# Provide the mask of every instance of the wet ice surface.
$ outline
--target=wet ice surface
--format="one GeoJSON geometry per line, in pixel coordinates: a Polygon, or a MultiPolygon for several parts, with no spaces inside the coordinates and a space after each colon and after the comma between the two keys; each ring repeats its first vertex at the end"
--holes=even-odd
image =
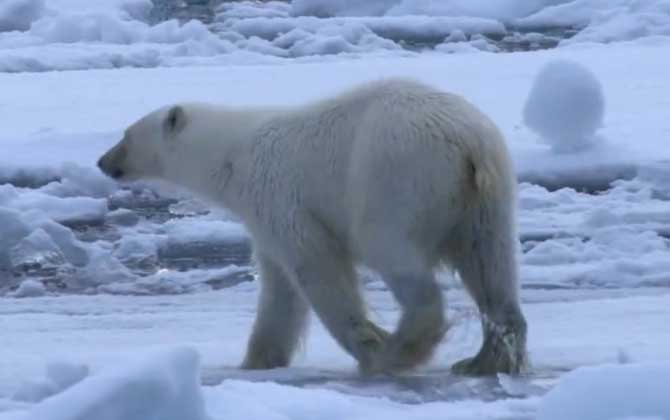
{"type": "MultiPolygon", "coordinates": [[[[201,378],[209,410],[224,419],[233,408],[224,404],[245,404],[243,395],[256,396],[257,402],[278,410],[285,402],[276,394],[301,392],[291,396],[297,402],[324,393],[335,402],[324,402],[323,411],[342,398],[354,399],[346,404],[397,404],[421,411],[428,408],[455,409],[460,404],[481,404],[465,418],[533,419],[540,397],[555,385],[561,374],[580,366],[593,364],[643,362],[665,359],[670,333],[664,325],[670,314],[670,290],[655,288],[580,290],[524,290],[523,303],[531,328],[529,345],[533,368],[527,377],[515,378],[506,377],[466,378],[451,375],[447,370],[451,363],[476,351],[480,339],[478,322],[472,305],[461,290],[451,288],[446,295],[452,327],[432,362],[418,372],[398,377],[361,378],[356,372],[354,361],[338,347],[318,322],[313,319],[305,342],[291,368],[260,372],[248,372],[237,369],[255,313],[254,308],[258,291],[256,283],[245,283],[225,290],[176,296],[167,295],[126,298],[122,296],[68,296],[5,300],[0,310],[0,327],[11,338],[0,349],[0,401],[11,400],[19,389],[31,390],[24,382],[43,377],[42,369],[46,361],[63,361],[88,366],[92,374],[111,366],[124,365],[130,356],[182,344],[192,345],[202,356],[201,378]]],[[[366,287],[366,297],[370,304],[373,320],[389,328],[398,317],[397,307],[387,292],[378,287],[366,287]]]]}

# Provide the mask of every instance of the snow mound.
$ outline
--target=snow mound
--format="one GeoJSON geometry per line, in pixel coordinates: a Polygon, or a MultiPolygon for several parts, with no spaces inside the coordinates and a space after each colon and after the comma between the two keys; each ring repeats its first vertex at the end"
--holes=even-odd
{"type": "Polygon", "coordinates": [[[556,2],[528,16],[514,20],[514,26],[527,30],[556,27],[572,27],[581,29],[574,37],[561,41],[561,45],[569,45],[586,42],[604,42],[625,41],[657,35],[670,36],[670,3],[665,0],[575,0],[568,2],[556,2]]]}
{"type": "Polygon", "coordinates": [[[602,126],[605,102],[602,86],[594,74],[577,62],[565,60],[558,60],[546,64],[540,71],[535,80],[523,111],[524,123],[537,133],[552,146],[553,150],[557,152],[572,152],[588,148],[594,144],[596,130],[602,126]]]}
{"type": "Polygon", "coordinates": [[[3,0],[0,4],[0,32],[11,31],[23,31],[28,30],[33,22],[42,16],[45,10],[44,4],[44,0],[3,0]]]}
{"type": "Polygon", "coordinates": [[[581,368],[563,376],[558,385],[546,395],[540,407],[537,420],[587,419],[592,420],[649,419],[670,419],[670,405],[667,398],[667,385],[670,378],[670,363],[663,363],[619,365],[611,365],[581,368]]]}
{"type": "Polygon", "coordinates": [[[23,281],[19,286],[17,290],[9,295],[17,298],[30,297],[38,297],[46,295],[46,289],[43,283],[37,280],[29,279],[23,281]]]}
{"type": "Polygon", "coordinates": [[[195,350],[187,348],[177,348],[157,354],[130,363],[126,366],[114,366],[95,375],[90,376],[67,389],[63,392],[47,399],[32,408],[25,416],[25,420],[150,420],[207,420],[199,382],[199,357],[195,350]]]}
{"type": "Polygon", "coordinates": [[[582,30],[572,38],[562,41],[560,45],[571,45],[576,43],[595,42],[606,43],[620,41],[627,41],[656,36],[670,36],[670,1],[634,1],[627,4],[594,15],[587,27],[582,30]]]}
{"type": "Polygon", "coordinates": [[[62,392],[87,377],[89,373],[89,368],[85,365],[62,362],[55,362],[48,365],[46,371],[46,378],[38,380],[29,381],[22,383],[12,396],[12,400],[16,401],[37,403],[47,398],[62,392]]]}
{"type": "Polygon", "coordinates": [[[61,14],[44,18],[34,23],[30,30],[30,34],[42,39],[46,43],[101,42],[111,44],[128,44],[144,42],[149,43],[163,43],[172,44],[190,41],[217,41],[216,37],[201,22],[193,20],[181,25],[175,20],[169,20],[154,26],[150,26],[140,21],[124,19],[115,14],[99,12],[93,13],[75,13],[61,14]]]}
{"type": "Polygon", "coordinates": [[[295,16],[316,16],[321,17],[344,16],[375,16],[394,15],[398,16],[417,15],[427,16],[480,17],[506,21],[514,18],[526,16],[545,7],[569,1],[567,0],[509,0],[502,2],[483,0],[453,0],[440,2],[428,0],[369,0],[364,2],[355,0],[292,0],[291,5],[291,14],[295,16]]]}

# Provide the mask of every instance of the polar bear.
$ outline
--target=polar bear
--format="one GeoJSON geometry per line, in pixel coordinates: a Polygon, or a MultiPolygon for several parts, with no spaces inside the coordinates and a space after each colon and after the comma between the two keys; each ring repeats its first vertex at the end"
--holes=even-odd
{"type": "Polygon", "coordinates": [[[526,367],[526,322],[520,306],[516,254],[518,244],[515,229],[515,176],[502,135],[491,120],[464,99],[412,80],[388,79],[365,84],[337,96],[295,108],[278,109],[234,108],[195,103],[179,104],[158,109],[128,127],[122,140],[97,162],[102,171],[117,180],[160,179],[182,187],[239,215],[251,234],[262,284],[257,315],[242,367],[254,370],[287,366],[304,329],[309,306],[340,345],[357,360],[362,373],[393,373],[411,369],[429,358],[446,331],[443,299],[433,271],[442,263],[455,269],[481,312],[484,343],[476,356],[454,364],[453,371],[464,374],[519,373],[526,367]],[[364,265],[380,273],[402,309],[402,316],[391,334],[369,320],[355,274],[356,265],[364,265]]]}

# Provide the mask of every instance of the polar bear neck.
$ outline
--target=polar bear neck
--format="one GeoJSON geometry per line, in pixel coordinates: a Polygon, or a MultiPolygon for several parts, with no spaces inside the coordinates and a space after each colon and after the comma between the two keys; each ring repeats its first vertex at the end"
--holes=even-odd
{"type": "Polygon", "coordinates": [[[200,198],[219,205],[223,204],[235,213],[243,212],[245,207],[241,200],[240,193],[248,183],[253,134],[261,124],[283,111],[276,109],[236,109],[207,105],[188,105],[197,109],[189,123],[185,137],[191,140],[176,147],[173,154],[173,162],[165,168],[164,178],[171,183],[187,189],[200,198]]]}

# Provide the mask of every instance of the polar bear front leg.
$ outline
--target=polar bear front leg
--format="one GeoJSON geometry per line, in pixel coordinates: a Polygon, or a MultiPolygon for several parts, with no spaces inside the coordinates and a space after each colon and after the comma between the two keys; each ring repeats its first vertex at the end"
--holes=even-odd
{"type": "Polygon", "coordinates": [[[262,287],[258,304],[258,311],[253,331],[249,340],[245,359],[242,365],[243,369],[267,369],[288,366],[307,323],[308,304],[296,288],[284,274],[280,266],[257,252],[256,259],[259,268],[262,287]]]}

